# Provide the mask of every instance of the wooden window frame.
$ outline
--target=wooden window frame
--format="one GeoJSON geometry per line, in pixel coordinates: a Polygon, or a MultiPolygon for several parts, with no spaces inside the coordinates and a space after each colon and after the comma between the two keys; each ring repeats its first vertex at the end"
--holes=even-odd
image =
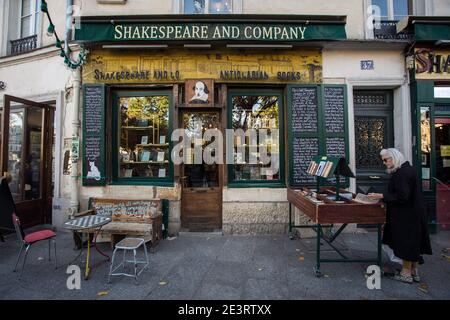
{"type": "Polygon", "coordinates": [[[278,96],[279,110],[278,109],[279,132],[279,178],[275,180],[248,180],[242,181],[234,180],[233,176],[235,171],[234,164],[227,164],[227,179],[228,187],[233,188],[263,187],[274,188],[286,188],[285,178],[286,180],[285,171],[285,142],[284,104],[284,95],[282,89],[257,88],[253,89],[252,88],[240,89],[232,89],[228,88],[227,127],[228,129],[232,129],[232,115],[233,111],[232,100],[233,96],[253,95],[264,96],[262,95],[278,96]]]}
{"type": "Polygon", "coordinates": [[[171,141],[171,137],[173,130],[174,103],[173,90],[162,88],[152,90],[150,89],[144,89],[140,90],[136,89],[122,89],[116,88],[112,93],[112,117],[110,117],[112,137],[111,138],[111,152],[112,168],[110,168],[111,178],[109,185],[137,185],[160,186],[166,186],[170,187],[174,185],[174,165],[171,158],[171,154],[173,147],[173,142],[171,141]],[[169,118],[167,139],[169,144],[169,168],[165,178],[151,177],[119,177],[118,167],[119,163],[118,155],[119,145],[119,140],[118,136],[119,132],[119,120],[118,99],[121,97],[135,97],[138,96],[167,96],[169,99],[169,118]]]}

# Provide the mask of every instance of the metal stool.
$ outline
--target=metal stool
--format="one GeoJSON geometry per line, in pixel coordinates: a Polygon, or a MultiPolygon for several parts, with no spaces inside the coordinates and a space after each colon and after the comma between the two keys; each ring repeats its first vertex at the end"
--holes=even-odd
{"type": "Polygon", "coordinates": [[[128,276],[130,277],[134,277],[137,285],[137,278],[145,269],[149,265],[148,259],[147,250],[144,239],[140,238],[125,238],[116,244],[113,254],[111,262],[110,271],[108,277],[108,283],[110,283],[111,276],[120,275],[128,276]],[[122,266],[124,272],[125,266],[125,262],[134,263],[134,274],[130,274],[122,272],[120,273],[114,273],[118,268],[122,266]],[[114,268],[115,257],[117,250],[123,250],[123,261],[119,265],[114,268]],[[143,244],[145,255],[145,261],[140,260],[136,260],[136,250],[143,244]],[[134,260],[126,260],[126,251],[128,250],[133,251],[134,260]],[[137,272],[137,264],[145,264],[139,272],[137,272]]]}

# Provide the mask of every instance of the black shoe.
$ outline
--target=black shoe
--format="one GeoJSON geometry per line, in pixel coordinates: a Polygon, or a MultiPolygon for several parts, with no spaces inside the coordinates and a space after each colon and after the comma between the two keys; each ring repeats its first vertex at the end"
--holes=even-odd
{"type": "Polygon", "coordinates": [[[420,256],[419,259],[418,264],[419,262],[419,266],[420,265],[424,264],[425,260],[424,262],[423,256],[420,256]]]}

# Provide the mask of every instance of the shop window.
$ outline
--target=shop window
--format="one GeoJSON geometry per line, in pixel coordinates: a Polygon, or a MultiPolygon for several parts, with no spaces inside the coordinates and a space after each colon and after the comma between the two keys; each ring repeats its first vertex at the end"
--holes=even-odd
{"type": "Polygon", "coordinates": [[[283,136],[281,133],[281,96],[277,95],[232,95],[231,100],[232,108],[229,117],[230,126],[234,131],[234,142],[233,165],[229,165],[229,182],[242,183],[272,183],[281,182],[282,178],[282,170],[279,165],[283,163],[280,157],[282,157],[281,140],[283,136]]]}
{"type": "Polygon", "coordinates": [[[420,121],[421,143],[421,154],[422,176],[422,190],[431,190],[431,153],[432,149],[431,142],[431,126],[430,111],[430,107],[420,107],[420,121]]]}
{"type": "Polygon", "coordinates": [[[170,110],[171,100],[169,94],[139,94],[134,93],[117,93],[115,100],[118,115],[117,124],[117,143],[115,144],[116,160],[116,167],[114,173],[116,180],[121,181],[153,182],[158,181],[171,181],[170,146],[170,110]]]}
{"type": "Polygon", "coordinates": [[[183,12],[186,14],[225,14],[232,13],[232,4],[233,0],[183,0],[183,12]]]}

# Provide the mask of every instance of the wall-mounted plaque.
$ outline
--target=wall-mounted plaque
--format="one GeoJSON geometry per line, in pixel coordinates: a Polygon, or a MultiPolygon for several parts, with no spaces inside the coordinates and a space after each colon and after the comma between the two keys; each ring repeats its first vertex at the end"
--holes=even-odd
{"type": "Polygon", "coordinates": [[[185,103],[187,107],[210,107],[214,106],[214,83],[213,79],[188,79],[185,83],[185,103]]]}

